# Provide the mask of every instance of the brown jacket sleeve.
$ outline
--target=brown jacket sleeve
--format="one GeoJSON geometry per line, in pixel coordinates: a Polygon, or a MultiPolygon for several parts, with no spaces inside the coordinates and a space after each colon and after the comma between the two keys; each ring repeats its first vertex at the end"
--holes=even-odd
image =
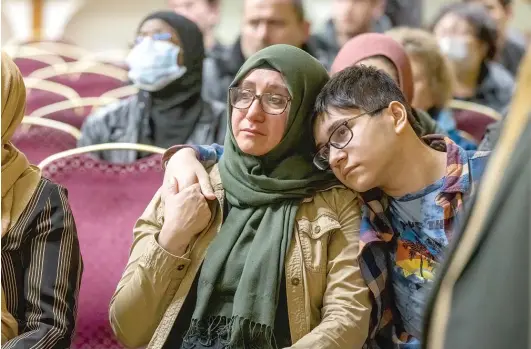
{"type": "Polygon", "coordinates": [[[111,300],[109,313],[111,326],[119,341],[127,347],[135,348],[148,344],[154,333],[187,270],[190,261],[187,254],[179,258],[167,252],[158,244],[157,239],[162,227],[162,210],[161,195],[159,190],[136,223],[133,233],[134,237],[129,259],[123,275],[111,300]]]}

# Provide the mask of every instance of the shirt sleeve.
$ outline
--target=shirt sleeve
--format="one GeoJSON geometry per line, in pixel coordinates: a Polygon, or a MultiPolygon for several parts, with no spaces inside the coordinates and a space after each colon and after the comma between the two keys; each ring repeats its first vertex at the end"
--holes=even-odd
{"type": "Polygon", "coordinates": [[[173,155],[178,151],[184,148],[192,148],[196,153],[197,159],[202,163],[205,168],[208,168],[219,162],[224,152],[224,147],[221,145],[215,143],[211,145],[177,145],[173,146],[166,150],[163,156],[163,167],[165,170],[166,164],[173,155]]]}
{"type": "Polygon", "coordinates": [[[75,328],[77,302],[83,266],[76,228],[65,189],[55,185],[41,210],[29,228],[29,235],[23,245],[22,263],[25,267],[24,274],[24,281],[25,317],[23,321],[23,328],[19,328],[20,335],[7,342],[2,348],[9,349],[28,349],[32,348],[47,349],[61,349],[70,347],[75,328]]]}

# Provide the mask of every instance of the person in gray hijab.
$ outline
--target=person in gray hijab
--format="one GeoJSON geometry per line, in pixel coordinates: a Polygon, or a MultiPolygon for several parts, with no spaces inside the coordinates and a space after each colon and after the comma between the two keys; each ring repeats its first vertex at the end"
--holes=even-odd
{"type": "MultiPolygon", "coordinates": [[[[224,103],[205,101],[201,95],[202,87],[203,65],[205,54],[202,35],[196,24],[182,16],[170,11],[152,13],[142,21],[139,27],[135,44],[127,58],[129,69],[129,79],[139,90],[138,94],[100,109],[88,117],[82,128],[82,136],[78,142],[78,146],[117,142],[138,143],[167,148],[174,144],[201,144],[214,142],[223,143],[226,127],[224,103]]],[[[130,150],[111,150],[94,153],[98,157],[113,163],[130,163],[148,154],[130,150]]]]}

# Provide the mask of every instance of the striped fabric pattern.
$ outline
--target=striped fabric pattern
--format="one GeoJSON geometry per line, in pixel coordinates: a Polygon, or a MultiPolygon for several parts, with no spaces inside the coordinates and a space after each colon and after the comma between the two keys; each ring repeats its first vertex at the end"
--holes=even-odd
{"type": "Polygon", "coordinates": [[[7,307],[18,323],[19,336],[11,340],[1,347],[4,349],[22,348],[27,349],[39,349],[66,348],[70,347],[75,328],[78,296],[83,266],[75,224],[68,202],[66,189],[42,178],[30,202],[18,221],[2,239],[1,254],[1,281],[5,294],[7,307]]]}
{"type": "MultiPolygon", "coordinates": [[[[374,298],[370,338],[365,348],[408,348],[407,342],[412,338],[405,331],[400,320],[400,316],[393,305],[393,293],[389,277],[392,269],[390,255],[392,246],[389,242],[396,240],[389,211],[389,199],[380,189],[374,189],[361,195],[365,204],[360,230],[360,235],[362,250],[359,258],[363,276],[374,298]]],[[[424,141],[433,148],[447,153],[447,170],[444,183],[436,203],[444,208],[444,227],[447,238],[451,241],[454,227],[459,214],[463,208],[463,201],[472,194],[485,168],[490,152],[468,152],[459,147],[449,138],[435,135],[423,136],[424,141]]]]}

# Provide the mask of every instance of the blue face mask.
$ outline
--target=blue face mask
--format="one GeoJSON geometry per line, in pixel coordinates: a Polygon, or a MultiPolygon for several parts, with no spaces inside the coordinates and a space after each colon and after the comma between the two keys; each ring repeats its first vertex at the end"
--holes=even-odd
{"type": "Polygon", "coordinates": [[[184,75],[187,71],[186,67],[179,66],[177,62],[180,50],[180,47],[173,44],[167,41],[159,40],[154,40],[150,37],[146,37],[131,50],[126,60],[130,69],[128,74],[129,78],[139,89],[151,92],[158,91],[184,75]]]}

